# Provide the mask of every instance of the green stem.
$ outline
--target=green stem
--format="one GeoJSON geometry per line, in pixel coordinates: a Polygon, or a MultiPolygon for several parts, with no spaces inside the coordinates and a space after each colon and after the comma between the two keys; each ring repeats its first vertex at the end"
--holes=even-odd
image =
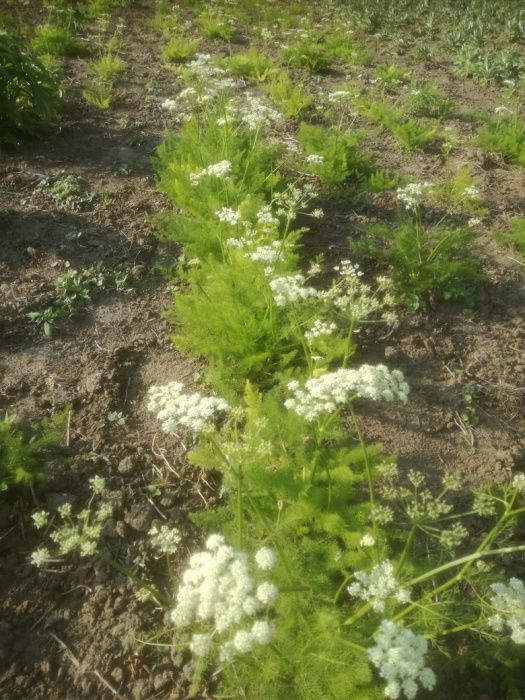
{"type": "Polygon", "coordinates": [[[141,578],[128,569],[109,557],[99,552],[97,554],[102,561],[117,571],[127,577],[140,587],[146,590],[164,607],[169,609],[169,608],[173,607],[173,600],[160,592],[141,578]]]}

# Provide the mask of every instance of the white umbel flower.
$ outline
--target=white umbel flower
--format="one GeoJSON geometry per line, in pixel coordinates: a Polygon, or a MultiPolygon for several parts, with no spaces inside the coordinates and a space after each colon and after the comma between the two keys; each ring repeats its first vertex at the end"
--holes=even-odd
{"type": "Polygon", "coordinates": [[[227,160],[223,160],[217,163],[211,164],[202,170],[195,173],[190,173],[190,184],[196,187],[204,177],[212,177],[220,179],[226,179],[231,174],[232,166],[231,162],[227,160]]]}
{"type": "Polygon", "coordinates": [[[190,394],[183,394],[184,387],[179,381],[160,386],[152,386],[148,391],[149,401],[147,407],[149,411],[156,413],[162,424],[163,431],[169,434],[175,434],[178,429],[185,429],[195,434],[199,433],[216,419],[218,414],[229,410],[229,406],[225,400],[221,398],[203,396],[197,392],[190,394]]]}
{"type": "Polygon", "coordinates": [[[396,400],[407,402],[409,388],[401,371],[397,370],[390,371],[385,365],[363,365],[357,369],[341,369],[307,380],[303,389],[296,380],[288,383],[288,389],[292,392],[293,396],[285,401],[285,406],[311,422],[324,413],[330,413],[335,411],[337,407],[345,404],[354,396],[376,400],[392,401],[396,400]]]}
{"type": "Polygon", "coordinates": [[[425,194],[432,186],[432,184],[427,182],[422,182],[420,183],[415,183],[407,184],[405,187],[397,189],[397,200],[404,205],[405,209],[409,211],[416,209],[420,204],[425,194]]]}
{"type": "Polygon", "coordinates": [[[490,586],[494,594],[489,601],[491,605],[495,610],[495,614],[488,619],[488,624],[490,628],[496,632],[503,632],[507,627],[510,632],[510,636],[513,642],[517,644],[525,644],[525,586],[522,580],[514,577],[510,579],[508,584],[500,583],[495,583],[490,586]]]}
{"type": "Polygon", "coordinates": [[[408,700],[415,698],[420,685],[427,690],[432,690],[437,682],[432,669],[425,665],[425,655],[428,649],[428,644],[425,638],[416,634],[409,629],[403,628],[388,620],[383,620],[374,637],[375,646],[368,649],[368,657],[370,661],[378,670],[380,676],[387,682],[384,691],[385,697],[394,699],[404,697],[408,700]]]}
{"type": "Polygon", "coordinates": [[[238,223],[240,216],[239,212],[231,208],[227,207],[223,207],[216,212],[217,217],[221,222],[230,224],[231,225],[235,225],[238,223]]]}
{"type": "Polygon", "coordinates": [[[401,603],[407,603],[410,599],[410,591],[400,586],[399,582],[395,578],[393,565],[389,560],[385,560],[372,568],[371,572],[358,571],[353,574],[356,580],[347,587],[347,591],[352,597],[356,597],[362,600],[371,602],[373,609],[377,612],[383,612],[385,606],[385,602],[389,599],[394,599],[401,603]]]}
{"type": "Polygon", "coordinates": [[[270,286],[276,305],[282,307],[312,297],[318,296],[318,291],[310,287],[304,286],[305,280],[304,276],[300,274],[278,277],[270,280],[270,286]]]}
{"type": "Polygon", "coordinates": [[[266,571],[271,570],[275,566],[276,562],[276,556],[273,550],[268,547],[261,547],[255,554],[254,558],[257,565],[259,569],[266,571]]]}
{"type": "Polygon", "coordinates": [[[207,655],[210,651],[212,638],[222,662],[230,662],[237,654],[249,652],[256,644],[267,644],[271,637],[269,624],[264,620],[252,619],[274,603],[278,591],[275,585],[267,581],[257,584],[251,573],[248,556],[226,544],[223,535],[215,534],[208,537],[205,550],[192,555],[176,596],[176,605],[171,614],[174,625],[179,628],[197,625],[206,627],[205,635],[200,632],[193,634],[190,649],[197,655],[207,655]],[[246,627],[247,621],[251,627],[246,627]]]}

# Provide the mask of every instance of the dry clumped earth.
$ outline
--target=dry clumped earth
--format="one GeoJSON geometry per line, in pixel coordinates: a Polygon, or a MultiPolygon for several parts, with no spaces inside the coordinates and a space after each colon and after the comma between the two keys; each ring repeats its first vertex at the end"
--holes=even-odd
{"type": "MultiPolygon", "coordinates": [[[[171,302],[172,291],[154,267],[177,256],[177,251],[158,245],[150,216],[171,206],[156,190],[150,155],[163,136],[161,98],[173,95],[173,75],[160,67],[161,40],[143,24],[150,8],[146,4],[122,12],[128,70],[111,111],[99,112],[82,102],[78,85],[83,70],[78,61],[67,61],[66,70],[71,87],[60,131],[13,154],[0,154],[0,409],[32,421],[71,405],[67,439],[45,464],[46,479],[11,505],[0,501],[0,697],[10,698],[153,698],[187,698],[189,660],[185,655],[137,642],[154,639],[164,614],[136,597],[133,584],[101,564],[89,560],[53,565],[41,572],[28,564],[28,555],[39,543],[28,516],[38,505],[53,509],[67,501],[82,505],[86,499],[88,479],[96,474],[106,477],[114,515],[105,533],[105,543],[116,559],[151,568],[145,534],[155,521],[177,523],[189,548],[196,536],[186,514],[215,502],[217,486],[184,464],[182,443],[158,434],[158,427],[145,410],[145,393],[150,385],[173,379],[191,383],[201,367],[198,361],[179,356],[168,340],[169,328],[161,314],[171,302]],[[106,269],[127,269],[130,275],[124,291],[101,294],[86,311],[58,326],[50,340],[26,316],[48,305],[56,279],[68,266],[77,270],[100,263],[106,269]],[[43,176],[77,175],[96,196],[79,212],[59,209],[44,188],[34,191],[43,176]],[[126,417],[123,426],[103,420],[112,411],[126,417]],[[148,99],[148,85],[155,85],[155,99],[148,99]]],[[[488,235],[479,242],[488,276],[473,315],[452,304],[433,304],[426,313],[406,312],[392,332],[364,331],[358,359],[389,364],[404,370],[412,387],[412,400],[404,407],[362,405],[360,409],[368,440],[397,455],[401,466],[454,471],[467,483],[499,479],[525,467],[525,378],[524,267],[503,252],[488,235]],[[477,426],[461,420],[465,386],[475,383],[477,426]]],[[[307,251],[323,250],[335,259],[347,256],[346,238],[374,217],[374,205],[359,213],[336,201],[307,239],[307,251]]],[[[494,225],[523,207],[523,181],[513,171],[493,164],[484,173],[484,188],[494,225]]],[[[366,144],[385,167],[429,181],[439,168],[438,159],[403,156],[378,132],[366,144]]],[[[475,106],[494,103],[491,91],[455,81],[444,66],[436,66],[436,77],[475,106]]],[[[408,67],[424,76],[428,67],[406,61],[408,67]]],[[[476,162],[478,154],[466,151],[457,157],[476,162]]]]}

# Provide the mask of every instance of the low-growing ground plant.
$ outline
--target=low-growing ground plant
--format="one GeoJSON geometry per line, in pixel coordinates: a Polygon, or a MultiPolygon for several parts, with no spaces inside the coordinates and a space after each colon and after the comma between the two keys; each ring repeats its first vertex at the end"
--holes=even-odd
{"type": "Polygon", "coordinates": [[[24,48],[21,42],[13,36],[0,32],[0,143],[16,144],[21,137],[41,135],[56,117],[62,101],[62,89],[58,81],[44,66],[41,61],[31,56],[24,48]]]}
{"type": "Polygon", "coordinates": [[[333,57],[331,50],[321,38],[311,37],[313,38],[305,38],[289,48],[285,48],[282,53],[283,59],[291,66],[295,68],[303,68],[312,73],[324,73],[330,68],[333,57]]]}
{"type": "Polygon", "coordinates": [[[197,22],[200,26],[204,37],[218,39],[227,43],[233,42],[236,37],[237,32],[233,18],[217,14],[212,11],[206,10],[197,17],[197,22]]]}
{"type": "Polygon", "coordinates": [[[36,311],[26,314],[37,326],[41,326],[45,335],[51,338],[55,326],[57,322],[71,316],[86,307],[96,295],[104,291],[124,291],[129,277],[127,270],[107,272],[95,267],[91,267],[81,271],[69,270],[60,276],[55,282],[55,296],[50,305],[42,311],[36,311]]]}

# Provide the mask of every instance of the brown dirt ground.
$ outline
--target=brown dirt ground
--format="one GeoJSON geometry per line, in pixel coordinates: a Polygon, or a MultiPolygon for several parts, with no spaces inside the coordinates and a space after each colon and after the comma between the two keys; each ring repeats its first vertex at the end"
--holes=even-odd
{"type": "MultiPolygon", "coordinates": [[[[40,572],[27,563],[29,553],[39,544],[28,517],[38,504],[53,508],[68,500],[84,503],[89,476],[103,474],[116,512],[105,534],[105,543],[115,558],[143,567],[149,562],[143,536],[154,520],[178,522],[191,542],[193,532],[185,514],[214,500],[214,489],[184,464],[182,445],[159,437],[143,403],[148,386],[173,378],[191,381],[199,363],[180,357],[167,340],[168,328],[161,315],[172,297],[163,279],[150,273],[155,262],[174,253],[158,247],[149,217],[169,206],[156,190],[149,157],[163,133],[159,97],[172,95],[173,77],[159,68],[160,38],[143,27],[149,3],[121,13],[129,71],[119,83],[119,97],[109,112],[98,112],[81,101],[79,83],[83,68],[77,60],[65,62],[71,90],[59,133],[0,158],[0,409],[34,421],[69,404],[72,408],[68,444],[51,456],[45,467],[48,478],[10,505],[0,502],[0,696],[11,699],[106,698],[186,698],[189,674],[186,656],[138,644],[135,639],[151,638],[163,615],[150,604],[138,601],[128,580],[91,561],[54,565],[40,572]],[[129,267],[132,276],[127,291],[98,297],[88,310],[62,324],[50,340],[27,319],[27,313],[45,307],[57,277],[66,270],[66,261],[78,269],[100,262],[104,267],[129,267]],[[60,211],[43,191],[33,192],[42,175],[79,174],[91,192],[111,195],[75,212],[60,211]],[[127,417],[124,426],[102,426],[99,421],[111,411],[120,411],[127,417]],[[155,85],[155,99],[148,100],[148,84],[155,85]],[[118,164],[125,164],[128,175],[116,174],[118,164]]],[[[488,277],[473,315],[452,304],[434,304],[425,312],[406,313],[387,338],[376,332],[364,332],[359,358],[390,363],[404,370],[413,389],[411,402],[404,407],[362,405],[361,412],[368,440],[382,443],[386,452],[398,455],[400,466],[455,471],[470,483],[488,479],[496,480],[525,467],[525,378],[524,267],[498,247],[486,232],[479,243],[488,277]],[[479,387],[474,406],[480,423],[471,426],[460,419],[464,389],[470,382],[479,387]]],[[[498,162],[485,166],[475,148],[465,146],[456,154],[460,162],[469,162],[482,177],[491,227],[500,225],[524,206],[523,172],[498,162]]],[[[377,195],[375,203],[359,214],[341,200],[307,238],[307,250],[323,250],[335,259],[347,255],[345,238],[375,216],[386,201],[377,195]]],[[[375,129],[366,146],[386,169],[427,181],[438,176],[443,166],[438,156],[400,153],[389,139],[375,129]]],[[[433,79],[469,108],[495,106],[496,93],[457,79],[443,60],[430,68],[433,79]]],[[[412,72],[427,76],[430,67],[405,59],[412,72]]],[[[450,122],[465,136],[471,126],[452,116],[450,122]]],[[[372,75],[372,68],[359,69],[359,73],[372,75]]],[[[378,55],[376,63],[385,63],[388,57],[378,55]]]]}

